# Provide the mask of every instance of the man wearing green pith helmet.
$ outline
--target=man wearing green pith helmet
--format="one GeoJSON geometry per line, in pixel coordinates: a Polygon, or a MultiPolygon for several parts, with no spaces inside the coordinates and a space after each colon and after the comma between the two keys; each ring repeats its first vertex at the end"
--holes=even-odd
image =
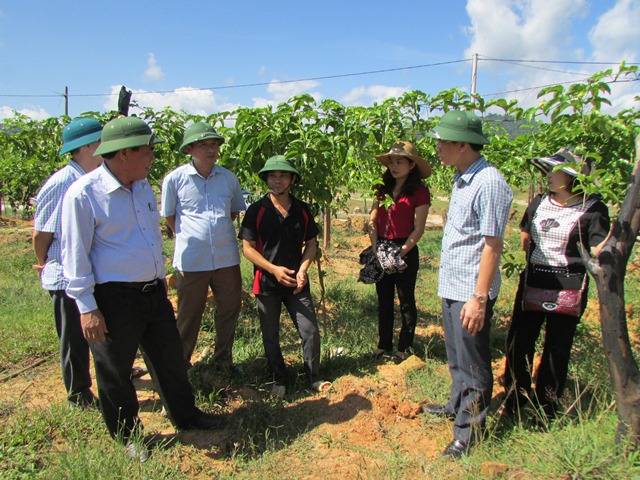
{"type": "Polygon", "coordinates": [[[173,265],[177,270],[178,313],[177,322],[182,341],[185,363],[190,366],[207,300],[207,294],[210,287],[215,303],[215,349],[211,360],[217,368],[222,368],[233,374],[241,373],[240,368],[232,363],[232,349],[236,327],[241,307],[242,282],[238,247],[234,222],[240,211],[246,208],[239,181],[233,172],[217,164],[220,148],[225,139],[210,125],[204,122],[197,122],[186,128],[180,151],[191,156],[191,161],[170,172],[163,180],[161,214],[176,235],[173,265]]]}
{"type": "Polygon", "coordinates": [[[147,363],[170,419],[177,428],[217,428],[223,423],[220,417],[202,412],[197,408],[182,357],[182,349],[172,306],[167,297],[162,236],[160,231],[156,197],[146,178],[154,160],[154,146],[161,141],[143,120],[133,117],[121,117],[110,121],[103,129],[100,145],[95,154],[104,157],[103,165],[74,183],[64,197],[62,216],[62,252],[64,273],[68,281],[67,294],[76,301],[81,314],[81,325],[93,355],[103,418],[113,438],[127,443],[126,455],[141,461],[147,460],[148,452],[135,441],[142,428],[136,391],[130,377],[138,345],[145,349],[147,363]]]}
{"type": "Polygon", "coordinates": [[[316,255],[316,237],[319,231],[308,205],[292,196],[289,189],[301,176],[291,161],[280,154],[268,159],[258,175],[267,184],[269,191],[263,198],[250,206],[243,220],[239,234],[243,244],[243,255],[254,264],[254,277],[253,292],[256,297],[265,353],[274,380],[272,394],[282,400],[288,386],[288,376],[279,341],[281,308],[283,304],[291,316],[302,341],[304,371],[313,391],[324,392],[331,388],[331,383],[321,380],[319,373],[320,363],[320,335],[309,286],[307,271],[316,255]]]}
{"type": "Polygon", "coordinates": [[[442,244],[438,285],[438,294],[442,299],[443,325],[448,362],[452,383],[449,402],[444,405],[427,403],[424,407],[430,414],[454,420],[453,439],[443,452],[444,458],[457,459],[469,453],[475,443],[482,439],[493,386],[490,350],[490,322],[494,305],[500,288],[500,257],[513,193],[498,170],[487,162],[481,151],[489,141],[482,131],[482,120],[470,111],[449,111],[443,115],[438,124],[426,135],[437,140],[436,149],[443,166],[452,166],[456,168],[442,244]]]}
{"type": "Polygon", "coordinates": [[[63,142],[60,155],[70,154],[69,163],[50,177],[40,190],[36,198],[36,211],[34,219],[33,245],[37,260],[34,269],[39,273],[42,287],[49,292],[53,304],[56,329],[60,344],[60,361],[69,404],[74,407],[91,408],[97,404],[97,400],[90,388],[92,384],[90,369],[89,347],[80,327],[80,314],[74,301],[66,295],[65,289],[68,283],[63,274],[61,241],[62,229],[61,223],[63,198],[69,187],[78,179],[99,167],[102,162],[102,157],[93,155],[100,143],[102,125],[96,120],[89,118],[77,118],[65,126],[62,134],[63,142]]]}

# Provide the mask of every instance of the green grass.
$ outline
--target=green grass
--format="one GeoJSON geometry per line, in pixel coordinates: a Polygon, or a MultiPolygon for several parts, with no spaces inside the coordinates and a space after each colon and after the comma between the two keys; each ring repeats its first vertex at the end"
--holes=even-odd
{"type": "Polygon", "coordinates": [[[10,229],[0,229],[0,254],[2,258],[0,265],[0,289],[2,296],[0,303],[0,336],[3,340],[0,346],[0,371],[6,370],[14,364],[55,353],[57,349],[57,340],[49,295],[41,288],[36,272],[32,269],[35,259],[31,246],[30,231],[26,230],[17,231],[10,229]],[[12,241],[6,241],[9,237],[12,241]]]}
{"type": "MultiPolygon", "coordinates": [[[[291,364],[289,371],[292,386],[284,404],[264,396],[269,386],[254,298],[248,293],[252,276],[252,266],[243,260],[243,306],[233,354],[244,373],[238,378],[213,375],[205,368],[190,372],[200,407],[221,412],[229,399],[228,388],[248,387],[259,393],[263,401],[245,401],[234,407],[223,449],[216,457],[227,467],[211,470],[211,460],[194,446],[180,444],[167,437],[155,450],[149,461],[141,467],[122,456],[122,447],[109,438],[97,412],[79,412],[58,404],[35,410],[0,398],[0,468],[3,478],[105,479],[118,478],[189,478],[195,471],[212,478],[272,478],[276,471],[281,478],[298,478],[283,465],[283,451],[300,459],[316,459],[319,443],[323,449],[342,448],[360,458],[379,459],[380,467],[364,462],[359,466],[362,478],[405,478],[418,470],[426,478],[484,478],[479,467],[485,461],[504,462],[518,478],[640,478],[640,458],[614,443],[617,420],[598,323],[581,323],[572,356],[567,395],[561,401],[567,413],[546,427],[505,423],[494,414],[499,404],[494,405],[489,422],[489,437],[472,455],[453,466],[398,447],[403,433],[401,426],[391,426],[382,437],[385,454],[365,446],[351,446],[343,436],[316,432],[318,408],[330,408],[323,397],[310,397],[302,371],[301,347],[295,330],[287,314],[282,317],[282,343],[285,356],[291,364]],[[190,468],[184,469],[185,458],[190,468]]],[[[0,287],[4,293],[0,308],[0,358],[2,370],[20,368],[36,357],[49,356],[56,362],[57,344],[48,295],[42,291],[31,267],[33,259],[28,232],[4,231],[0,247],[0,287]]],[[[377,375],[374,363],[367,356],[377,342],[377,320],[375,287],[356,282],[357,270],[343,276],[329,269],[324,276],[328,312],[319,315],[322,339],[322,374],[332,382],[349,375],[360,378],[377,375]]],[[[427,363],[424,369],[407,373],[409,401],[445,402],[448,397],[450,381],[442,336],[433,328],[433,333],[417,335],[413,350],[427,363]]],[[[441,324],[440,300],[437,296],[438,260],[442,231],[429,229],[419,243],[421,259],[417,292],[420,329],[441,324]]],[[[517,277],[505,278],[492,323],[492,358],[501,360],[517,277]]],[[[197,350],[214,343],[213,312],[206,310],[197,350]]],[[[355,232],[337,229],[333,235],[340,247],[329,253],[333,261],[339,261],[355,232]]],[[[422,419],[425,435],[448,439],[450,425],[422,419]]],[[[506,240],[515,261],[520,261],[517,219],[512,219],[506,240]]],[[[628,307],[640,312],[640,296],[636,274],[627,283],[628,307]]],[[[312,290],[317,307],[321,305],[316,268],[311,269],[312,290]]],[[[638,332],[637,322],[631,321],[630,330],[638,332]]],[[[172,253],[169,241],[164,252],[172,253]]]]}

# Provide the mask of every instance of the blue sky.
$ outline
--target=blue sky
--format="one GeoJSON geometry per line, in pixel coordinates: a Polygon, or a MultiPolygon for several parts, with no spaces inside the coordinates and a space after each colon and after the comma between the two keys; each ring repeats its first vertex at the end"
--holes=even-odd
{"type": "MultiPolygon", "coordinates": [[[[292,1],[286,0],[221,2],[200,0],[164,1],[137,0],[101,2],[71,0],[0,1],[0,118],[11,116],[14,109],[37,119],[64,114],[64,86],[69,88],[69,114],[73,117],[90,110],[116,109],[117,92],[122,84],[133,91],[133,100],[144,107],[161,108],[166,106],[204,115],[241,106],[261,106],[282,101],[300,93],[309,93],[318,99],[330,98],[347,105],[367,105],[419,88],[431,95],[455,87],[471,89],[471,55],[479,53],[477,92],[483,95],[515,98],[528,105],[536,102],[537,86],[583,79],[608,65],[524,63],[528,60],[558,60],[578,62],[640,62],[640,2],[636,0],[500,0],[292,1]],[[518,65],[488,59],[520,60],[518,65]]],[[[629,107],[640,90],[637,82],[614,86],[614,108],[629,107]]]]}

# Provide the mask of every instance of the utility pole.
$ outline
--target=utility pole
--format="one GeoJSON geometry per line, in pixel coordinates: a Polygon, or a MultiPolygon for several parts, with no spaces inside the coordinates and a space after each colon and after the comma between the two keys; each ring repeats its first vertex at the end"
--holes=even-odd
{"type": "Polygon", "coordinates": [[[472,59],[472,77],[471,90],[471,94],[472,96],[476,94],[476,90],[477,70],[478,54],[474,52],[472,59]]]}
{"type": "Polygon", "coordinates": [[[65,86],[65,92],[64,96],[65,100],[65,116],[68,116],[69,107],[68,103],[69,98],[68,93],[68,86],[65,86]]]}

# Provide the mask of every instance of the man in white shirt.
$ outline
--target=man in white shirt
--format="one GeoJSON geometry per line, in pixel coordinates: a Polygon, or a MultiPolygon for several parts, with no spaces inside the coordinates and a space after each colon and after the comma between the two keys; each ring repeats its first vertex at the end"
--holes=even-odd
{"type": "Polygon", "coordinates": [[[235,331],[241,307],[242,281],[240,267],[240,259],[234,223],[240,211],[246,208],[240,185],[235,174],[217,164],[220,147],[225,141],[210,124],[199,122],[186,128],[180,151],[191,155],[191,161],[170,172],[163,180],[161,214],[176,235],[173,265],[177,270],[177,284],[178,302],[177,325],[181,336],[185,362],[190,366],[207,300],[208,289],[211,288],[215,304],[215,326],[216,332],[215,349],[212,361],[216,366],[230,369],[232,373],[238,373],[240,369],[232,364],[232,349],[235,331]]]}
{"type": "Polygon", "coordinates": [[[146,352],[149,369],[157,385],[160,397],[171,421],[178,428],[218,428],[223,422],[219,416],[204,413],[197,408],[182,357],[182,349],[172,306],[167,297],[162,239],[156,198],[146,178],[154,159],[154,145],[161,142],[143,120],[133,117],[121,117],[108,122],[103,130],[100,146],[94,154],[103,156],[104,164],[72,185],[63,201],[62,230],[63,262],[64,272],[69,281],[66,293],[76,301],[81,314],[82,329],[93,354],[101,408],[104,420],[112,437],[126,442],[128,455],[144,462],[148,456],[147,448],[133,441],[142,427],[138,414],[139,407],[136,392],[130,376],[138,345],[146,352]]]}

